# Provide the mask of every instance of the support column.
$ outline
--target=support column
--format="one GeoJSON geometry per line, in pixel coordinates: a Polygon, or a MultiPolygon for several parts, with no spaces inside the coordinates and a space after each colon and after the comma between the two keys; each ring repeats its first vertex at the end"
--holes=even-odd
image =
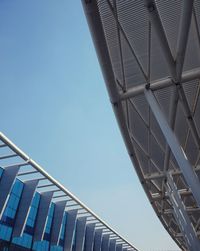
{"type": "Polygon", "coordinates": [[[167,122],[167,121],[152,92],[150,89],[144,91],[144,93],[147,101],[156,119],[165,138],[177,162],[188,185],[191,189],[193,195],[199,207],[200,207],[200,192],[199,194],[200,186],[200,182],[198,177],[190,164],[183,151],[177,139],[175,134],[170,127],[167,122]]]}

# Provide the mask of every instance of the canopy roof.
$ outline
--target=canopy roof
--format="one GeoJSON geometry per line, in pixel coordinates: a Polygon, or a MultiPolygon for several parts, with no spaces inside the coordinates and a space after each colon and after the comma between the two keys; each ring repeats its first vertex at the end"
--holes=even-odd
{"type": "Polygon", "coordinates": [[[112,104],[123,137],[132,161],[146,193],[156,213],[166,229],[181,248],[188,247],[180,227],[180,223],[175,216],[174,207],[166,187],[167,178],[169,174],[173,177],[173,181],[181,196],[181,201],[198,238],[200,234],[200,208],[187,181],[169,146],[157,120],[154,115],[145,94],[146,90],[150,89],[175,137],[178,141],[185,157],[189,162],[191,169],[200,177],[200,81],[200,1],[178,0],[174,1],[154,0],[100,0],[86,1],[82,0],[99,60],[112,104]]]}

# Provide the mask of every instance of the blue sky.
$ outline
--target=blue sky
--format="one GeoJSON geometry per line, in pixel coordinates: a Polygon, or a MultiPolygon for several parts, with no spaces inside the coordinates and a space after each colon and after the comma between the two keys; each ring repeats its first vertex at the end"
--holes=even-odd
{"type": "Polygon", "coordinates": [[[93,45],[81,4],[81,0],[0,0],[0,81],[1,85],[0,100],[1,124],[0,130],[16,144],[42,166],[93,210],[137,247],[140,251],[179,250],[164,229],[155,215],[144,193],[128,156],[111,107],[93,45]]]}

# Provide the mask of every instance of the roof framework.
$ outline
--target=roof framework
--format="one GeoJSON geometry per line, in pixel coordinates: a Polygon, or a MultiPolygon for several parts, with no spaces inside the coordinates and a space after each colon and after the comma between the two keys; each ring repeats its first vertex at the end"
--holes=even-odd
{"type": "Polygon", "coordinates": [[[36,187],[34,191],[41,193],[47,193],[52,192],[52,197],[51,202],[58,203],[64,203],[65,207],[65,211],[70,212],[71,210],[76,211],[77,209],[77,218],[79,219],[86,218],[86,224],[95,224],[95,230],[102,229],[103,233],[107,235],[112,236],[112,239],[116,240],[116,243],[120,242],[122,244],[122,248],[128,248],[129,250],[138,251],[135,247],[106,223],[98,216],[85,205],[69,191],[62,185],[51,176],[38,164],[28,156],[7,138],[4,134],[0,132],[0,166],[5,170],[13,167],[14,169],[16,166],[17,172],[16,177],[24,183],[31,182],[36,182],[36,187]]]}
{"type": "Polygon", "coordinates": [[[185,250],[196,250],[200,249],[199,239],[200,235],[200,184],[199,180],[200,174],[200,2],[196,0],[170,1],[148,0],[139,1],[103,0],[82,1],[106,84],[116,117],[129,154],[143,187],[156,213],[166,229],[179,246],[185,250]],[[187,225],[191,226],[190,230],[187,225]]]}

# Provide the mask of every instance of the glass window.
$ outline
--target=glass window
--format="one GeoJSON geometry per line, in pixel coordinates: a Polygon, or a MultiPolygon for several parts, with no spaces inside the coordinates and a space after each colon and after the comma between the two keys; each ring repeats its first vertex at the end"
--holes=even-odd
{"type": "Polygon", "coordinates": [[[53,217],[55,206],[55,205],[56,204],[52,203],[51,204],[48,215],[46,226],[45,230],[44,239],[49,241],[50,239],[51,226],[52,226],[53,217]]]}
{"type": "Polygon", "coordinates": [[[34,244],[32,250],[37,251],[49,251],[49,242],[45,240],[45,241],[34,242],[34,244]]]}
{"type": "Polygon", "coordinates": [[[3,170],[0,166],[0,179],[3,173],[3,170]]]}
{"type": "MultiPolygon", "coordinates": [[[[75,224],[75,228],[73,234],[72,247],[72,251],[75,251],[76,241],[77,229],[75,224]]],[[[76,224],[77,224],[77,223],[76,222],[76,224]]]]}
{"type": "Polygon", "coordinates": [[[13,186],[7,203],[0,222],[0,239],[9,241],[11,237],[12,231],[12,227],[14,223],[14,220],[18,206],[22,192],[23,188],[23,184],[21,181],[17,180],[16,180],[13,186]]]}
{"type": "Polygon", "coordinates": [[[31,205],[29,213],[26,224],[24,232],[22,236],[22,237],[13,238],[12,243],[14,243],[20,246],[27,247],[27,248],[31,248],[32,241],[32,237],[34,229],[35,222],[40,199],[40,194],[36,192],[31,203],[31,205]]]}
{"type": "Polygon", "coordinates": [[[65,232],[67,220],[67,214],[65,211],[64,215],[62,225],[60,236],[59,245],[63,247],[64,246],[65,232]]]}
{"type": "Polygon", "coordinates": [[[50,251],[63,251],[63,248],[59,246],[51,246],[50,251]]]}
{"type": "Polygon", "coordinates": [[[33,249],[35,251],[49,251],[49,243],[50,239],[51,229],[53,218],[54,213],[55,205],[54,203],[51,203],[51,206],[50,206],[47,218],[46,227],[45,226],[44,240],[42,241],[34,242],[32,250],[33,249]]]}

